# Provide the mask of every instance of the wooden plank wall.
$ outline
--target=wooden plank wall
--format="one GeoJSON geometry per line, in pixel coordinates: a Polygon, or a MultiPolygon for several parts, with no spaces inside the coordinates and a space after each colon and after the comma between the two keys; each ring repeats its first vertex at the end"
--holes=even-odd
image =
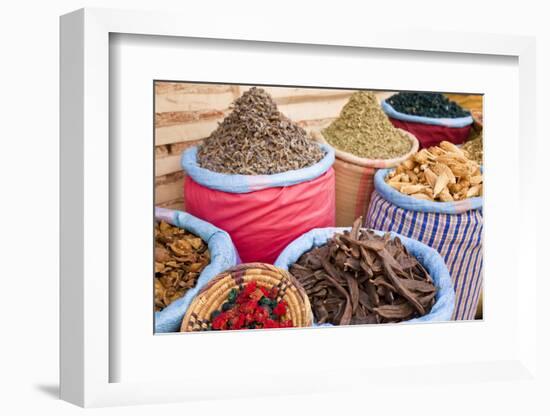
{"type": "MultiPolygon", "coordinates": [[[[228,112],[231,103],[250,87],[233,85],[196,84],[163,82],[157,82],[155,86],[155,143],[156,161],[155,165],[156,185],[155,191],[156,205],[180,210],[184,209],[183,192],[184,173],[181,169],[179,161],[181,153],[184,149],[199,143],[213,131],[228,112]]],[[[278,106],[279,110],[308,131],[318,131],[337,117],[353,91],[349,90],[317,89],[277,87],[263,87],[271,94],[278,106]]]]}
{"type": "Polygon", "coordinates": [[[462,107],[471,111],[482,112],[483,110],[483,95],[477,94],[478,95],[460,94],[445,94],[450,100],[454,101],[462,107]]]}

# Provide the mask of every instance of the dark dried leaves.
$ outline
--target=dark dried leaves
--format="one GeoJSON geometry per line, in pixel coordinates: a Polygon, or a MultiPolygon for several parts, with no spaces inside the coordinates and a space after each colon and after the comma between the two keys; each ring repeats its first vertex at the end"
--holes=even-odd
{"type": "Polygon", "coordinates": [[[361,229],[361,217],[354,224],[351,231],[347,231],[342,234],[335,234],[325,245],[307,252],[290,268],[290,272],[295,276],[305,289],[310,299],[317,323],[330,323],[340,325],[397,322],[424,315],[430,311],[434,303],[436,290],[431,278],[422,265],[406,249],[398,238],[391,239],[389,233],[381,238],[369,230],[361,229]]]}

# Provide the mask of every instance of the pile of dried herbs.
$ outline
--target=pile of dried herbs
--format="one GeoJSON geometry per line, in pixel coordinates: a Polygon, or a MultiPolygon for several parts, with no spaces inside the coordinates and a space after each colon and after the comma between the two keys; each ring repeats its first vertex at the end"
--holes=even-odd
{"type": "Polygon", "coordinates": [[[483,138],[482,115],[480,114],[473,114],[475,120],[470,133],[470,137],[468,139],[464,144],[462,148],[467,154],[470,159],[474,160],[481,165],[483,164],[483,138]]]}
{"type": "Polygon", "coordinates": [[[382,110],[374,93],[365,91],[358,91],[353,94],[342,110],[338,118],[322,131],[324,138],[333,146],[338,149],[363,158],[374,159],[392,159],[403,155],[410,151],[412,144],[405,134],[394,127],[382,110]]]}
{"type": "Polygon", "coordinates": [[[450,100],[441,93],[419,92],[401,92],[390,97],[387,101],[396,111],[406,114],[418,116],[422,116],[434,118],[453,118],[466,117],[470,115],[469,111],[465,110],[455,102],[450,100]]]}
{"type": "Polygon", "coordinates": [[[307,167],[319,162],[324,156],[323,150],[313,141],[308,138],[305,130],[295,124],[280,112],[270,95],[263,89],[254,87],[247,91],[233,103],[232,111],[219,125],[203,143],[198,150],[198,162],[200,166],[215,172],[230,174],[259,175],[280,173],[307,167]]]}
{"type": "Polygon", "coordinates": [[[295,264],[291,266],[290,271],[298,280],[307,292],[317,323],[331,323],[337,325],[386,323],[407,320],[429,313],[435,301],[436,289],[430,276],[423,266],[406,249],[398,238],[391,239],[389,233],[380,238],[370,230],[360,229],[361,217],[354,222],[351,231],[336,234],[324,245],[303,254],[295,264]]]}
{"type": "Polygon", "coordinates": [[[155,311],[160,311],[175,300],[183,296],[190,288],[194,287],[201,272],[211,262],[207,244],[200,238],[182,229],[162,221],[155,225],[155,311]]]}
{"type": "Polygon", "coordinates": [[[468,155],[470,159],[474,160],[481,165],[483,162],[483,140],[482,133],[480,133],[472,139],[468,141],[464,144],[463,149],[468,155]]]}

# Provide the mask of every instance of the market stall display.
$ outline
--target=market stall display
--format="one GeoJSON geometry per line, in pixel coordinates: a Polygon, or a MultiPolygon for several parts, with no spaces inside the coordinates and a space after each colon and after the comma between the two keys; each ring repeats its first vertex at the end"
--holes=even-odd
{"type": "Polygon", "coordinates": [[[155,237],[155,332],[160,333],[177,331],[188,306],[199,290],[217,274],[236,264],[238,260],[238,255],[229,235],[216,227],[187,213],[156,207],[155,212],[156,228],[155,237]]]}
{"type": "Polygon", "coordinates": [[[373,177],[377,169],[392,167],[407,159],[418,150],[418,142],[414,136],[402,130],[394,128],[382,110],[375,95],[371,92],[360,91],[353,94],[342,110],[338,118],[322,131],[318,138],[321,142],[327,143],[335,148],[336,159],[334,165],[336,176],[336,226],[351,226],[356,217],[366,215],[373,186],[373,177]]]}
{"type": "Polygon", "coordinates": [[[157,131],[163,142],[156,150],[164,154],[156,190],[163,206],[178,205],[187,212],[157,209],[155,238],[155,332],[215,331],[335,325],[402,323],[474,319],[482,290],[483,158],[481,96],[449,96],[437,93],[383,92],[272,87],[177,85],[179,94],[163,97],[162,111],[154,116],[164,126],[157,131]],[[208,91],[216,95],[212,102],[225,106],[215,110],[205,108],[208,91]],[[171,129],[171,120],[190,120],[183,128],[171,129]],[[174,144],[169,131],[182,135],[187,142],[174,144]],[[200,98],[193,102],[185,101],[194,93],[200,98]],[[192,126],[198,130],[187,138],[192,126]]]}
{"type": "Polygon", "coordinates": [[[381,102],[382,108],[389,118],[394,126],[410,132],[418,139],[421,148],[433,146],[444,140],[457,144],[461,144],[468,138],[473,119],[469,111],[465,110],[457,104],[440,93],[424,92],[400,92],[381,102]]]}
{"type": "Polygon", "coordinates": [[[303,289],[288,272],[272,265],[261,263],[249,263],[236,266],[218,275],[201,290],[191,304],[184,317],[180,331],[188,332],[230,329],[248,329],[292,327],[306,327],[312,325],[312,314],[309,300],[303,289]]]}

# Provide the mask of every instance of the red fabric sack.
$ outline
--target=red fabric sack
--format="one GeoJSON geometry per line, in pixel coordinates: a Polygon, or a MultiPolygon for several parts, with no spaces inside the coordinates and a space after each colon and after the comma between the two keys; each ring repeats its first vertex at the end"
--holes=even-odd
{"type": "Polygon", "coordinates": [[[426,148],[437,145],[442,141],[446,140],[454,144],[463,144],[469,136],[471,125],[463,127],[451,127],[406,121],[396,119],[392,117],[388,117],[395,127],[400,128],[409,132],[417,138],[419,142],[420,148],[426,148]]]}
{"type": "Polygon", "coordinates": [[[272,264],[284,248],[298,237],[314,228],[335,227],[335,177],[333,167],[315,179],[294,185],[268,188],[246,193],[231,193],[213,189],[200,185],[189,176],[185,177],[184,192],[186,210],[191,214],[208,222],[229,233],[243,262],[263,262],[272,264]]]}

